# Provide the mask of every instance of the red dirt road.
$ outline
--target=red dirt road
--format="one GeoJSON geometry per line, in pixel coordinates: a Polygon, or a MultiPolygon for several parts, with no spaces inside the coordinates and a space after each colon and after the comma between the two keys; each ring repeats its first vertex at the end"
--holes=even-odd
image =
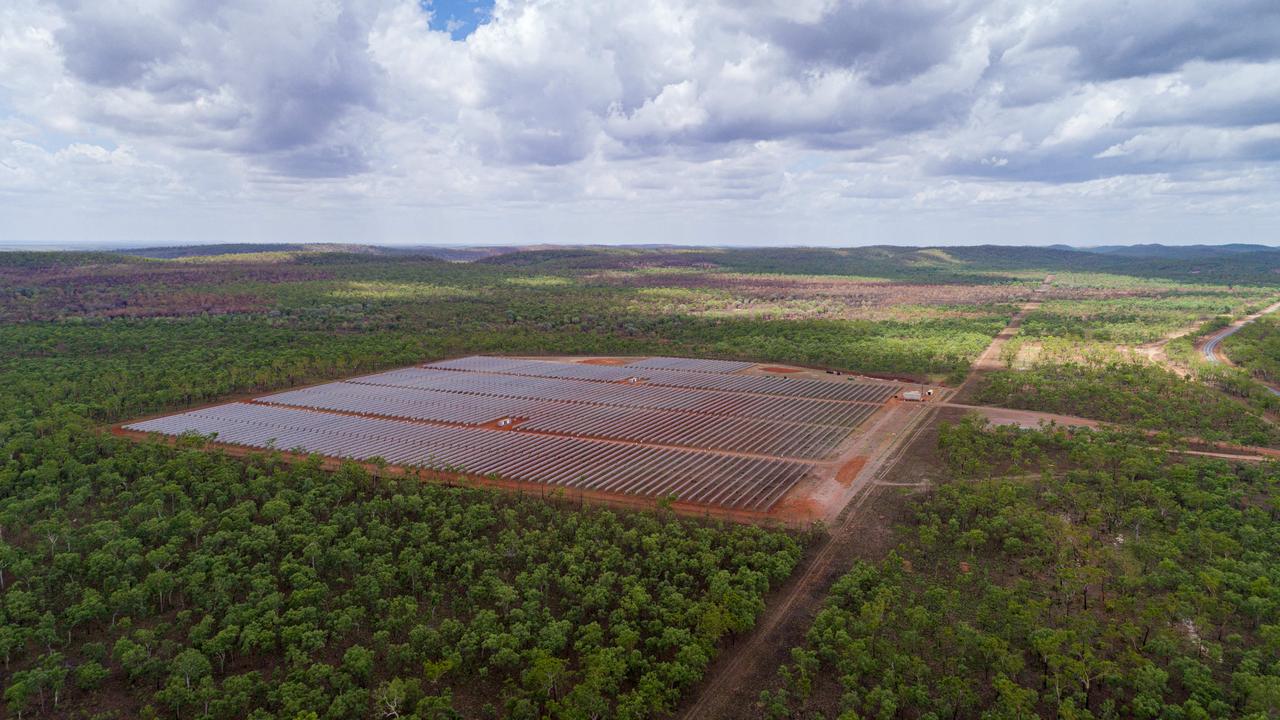
{"type": "Polygon", "coordinates": [[[946,403],[947,407],[952,407],[983,414],[993,425],[1016,425],[1025,429],[1036,429],[1042,424],[1052,423],[1065,427],[1081,427],[1096,428],[1105,424],[1101,422],[1085,418],[1034,411],[985,406],[969,405],[957,403],[946,403]]]}
{"type": "Polygon", "coordinates": [[[951,396],[953,398],[960,398],[971,392],[978,379],[985,373],[1001,369],[1001,353],[1006,343],[1016,335],[1025,317],[1040,307],[1041,303],[1037,301],[1032,301],[1024,304],[1021,308],[1011,319],[1006,328],[999,333],[973,363],[969,373],[951,396]]]}
{"type": "Polygon", "coordinates": [[[868,542],[869,536],[891,536],[892,519],[883,516],[882,497],[891,493],[892,484],[882,484],[911,447],[935,444],[932,432],[940,405],[913,406],[921,412],[910,412],[911,423],[882,450],[865,464],[855,480],[858,493],[844,509],[826,540],[792,578],[774,594],[752,632],[721,653],[710,669],[696,696],[677,716],[690,720],[714,718],[738,718],[751,716],[759,691],[772,681],[777,668],[786,661],[789,648],[799,641],[825,600],[831,584],[843,574],[858,555],[875,556],[889,549],[868,542]]]}

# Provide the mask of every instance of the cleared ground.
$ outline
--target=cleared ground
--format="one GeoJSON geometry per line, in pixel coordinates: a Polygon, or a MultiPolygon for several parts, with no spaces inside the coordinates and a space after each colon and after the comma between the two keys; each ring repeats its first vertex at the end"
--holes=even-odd
{"type": "Polygon", "coordinates": [[[833,518],[857,490],[856,477],[877,446],[914,414],[914,405],[893,400],[900,385],[797,368],[741,362],[676,358],[577,358],[557,360],[474,356],[335,382],[123,425],[126,433],[199,434],[236,448],[264,448],[370,462],[383,461],[406,472],[430,471],[467,476],[500,484],[524,483],[586,499],[616,500],[625,505],[664,502],[681,511],[750,520],[775,519],[792,525],[833,518]]]}

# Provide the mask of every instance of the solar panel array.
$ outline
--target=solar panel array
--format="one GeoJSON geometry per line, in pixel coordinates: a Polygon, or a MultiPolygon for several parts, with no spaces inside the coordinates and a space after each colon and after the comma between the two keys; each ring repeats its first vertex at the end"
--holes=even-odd
{"type": "Polygon", "coordinates": [[[530,419],[519,429],[576,436],[597,437],[818,460],[831,454],[852,428],[874,412],[877,406],[861,404],[808,403],[816,408],[807,422],[790,421],[769,417],[769,408],[796,405],[776,399],[748,399],[746,411],[766,416],[761,418],[738,414],[732,405],[725,405],[718,414],[614,405],[591,405],[574,400],[481,396],[393,385],[367,384],[385,381],[379,375],[353,382],[339,382],[261,397],[256,402],[385,417],[480,426],[505,417],[530,419]],[[818,415],[832,421],[826,424],[814,421],[818,415]]]}
{"type": "Polygon", "coordinates": [[[489,357],[469,357],[269,395],[248,403],[236,403],[128,425],[126,429],[169,434],[218,432],[217,441],[248,447],[290,449],[363,460],[380,457],[396,465],[451,466],[457,471],[570,487],[764,511],[815,468],[814,462],[832,457],[856,427],[867,419],[898,387],[879,383],[847,383],[741,374],[744,363],[652,357],[623,367],[489,357]],[[503,417],[520,420],[500,430],[490,425],[503,417]]]}
{"type": "Polygon", "coordinates": [[[463,428],[331,414],[254,404],[234,403],[128,425],[126,429],[175,435],[186,433],[217,434],[216,441],[249,447],[297,450],[341,458],[367,460],[378,457],[399,466],[424,466],[573,488],[705,504],[734,509],[765,511],[814,468],[810,463],[485,429],[463,428]]]}

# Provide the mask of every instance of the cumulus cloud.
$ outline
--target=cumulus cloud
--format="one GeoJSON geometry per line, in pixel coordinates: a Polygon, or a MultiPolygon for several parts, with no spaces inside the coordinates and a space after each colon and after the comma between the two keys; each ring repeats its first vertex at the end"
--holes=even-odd
{"type": "Polygon", "coordinates": [[[1136,0],[1118,5],[1100,0],[1065,0],[1051,4],[998,0],[753,0],[721,3],[690,0],[498,0],[494,5],[388,0],[226,0],[15,0],[0,12],[0,190],[12,197],[41,190],[104,197],[136,182],[152,198],[168,193],[187,202],[250,203],[256,213],[336,202],[364,208],[516,208],[532,202],[590,213],[625,203],[629,212],[694,213],[895,213],[907,208],[1031,208],[1057,200],[1085,209],[1113,193],[1131,193],[1133,202],[1203,191],[1208,206],[1271,212],[1257,197],[1275,191],[1280,98],[1271,88],[1280,72],[1280,6],[1266,0],[1136,0]]]}
{"type": "Polygon", "coordinates": [[[161,137],[178,144],[243,154],[287,175],[332,176],[364,171],[368,166],[358,136],[364,132],[363,115],[377,107],[379,72],[368,56],[369,9],[336,3],[293,2],[265,3],[251,2],[85,2],[70,0],[60,5],[62,25],[53,34],[69,78],[88,85],[79,110],[88,121],[130,134],[161,137]]]}
{"type": "Polygon", "coordinates": [[[1268,61],[1280,56],[1280,11],[1271,0],[1216,0],[1212,3],[1183,0],[1114,3],[1103,0],[1077,0],[1054,7],[1043,25],[1034,29],[1031,38],[1032,44],[1070,48],[1074,55],[1074,65],[1084,79],[1106,80],[1176,71],[1190,61],[1268,61]]]}
{"type": "Polygon", "coordinates": [[[929,1],[923,0],[862,0],[827,4],[818,13],[802,18],[764,17],[759,24],[760,34],[779,45],[802,73],[814,67],[851,69],[860,74],[872,85],[890,85],[908,80],[949,59],[962,45],[981,6],[977,3],[960,0],[929,1]]]}

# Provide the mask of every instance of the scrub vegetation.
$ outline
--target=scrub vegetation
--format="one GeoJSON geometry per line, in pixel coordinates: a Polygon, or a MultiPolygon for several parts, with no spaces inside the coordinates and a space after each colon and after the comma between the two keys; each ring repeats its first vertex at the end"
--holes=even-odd
{"type": "Polygon", "coordinates": [[[1212,441],[1227,441],[1249,445],[1280,445],[1280,430],[1265,417],[1265,409],[1251,405],[1246,400],[1232,397],[1197,379],[1183,377],[1174,372],[1149,363],[1115,361],[1110,362],[1037,365],[1025,371],[997,371],[986,376],[974,399],[981,404],[1078,416],[1111,422],[1149,431],[1170,433],[1212,441]]]}
{"type": "Polygon", "coordinates": [[[1136,345],[1153,342],[1187,329],[1205,319],[1220,315],[1231,316],[1245,315],[1264,305],[1264,299],[1274,296],[1273,292],[1256,289],[1245,290],[1213,289],[1206,288],[1172,291],[1131,289],[1129,297],[1101,299],[1087,298],[1067,300],[1050,300],[1026,318],[1020,331],[1027,339],[1058,338],[1078,342],[1093,342],[1113,345],[1136,345]]]}
{"type": "Polygon", "coordinates": [[[1280,323],[1273,317],[1263,317],[1245,325],[1222,341],[1222,348],[1231,361],[1242,367],[1255,377],[1270,383],[1280,382],[1280,323]]]}

